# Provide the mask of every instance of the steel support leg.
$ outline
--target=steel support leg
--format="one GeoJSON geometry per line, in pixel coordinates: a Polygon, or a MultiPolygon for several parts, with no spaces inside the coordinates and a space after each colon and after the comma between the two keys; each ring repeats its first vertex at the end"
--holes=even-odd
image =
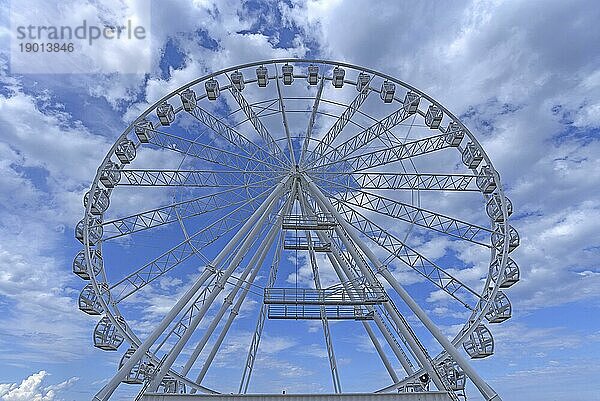
{"type": "MultiPolygon", "coordinates": [[[[315,198],[321,208],[330,212],[335,218],[339,224],[343,226],[344,230],[343,232],[339,225],[335,227],[336,232],[358,265],[365,277],[370,281],[371,285],[376,285],[378,282],[362,258],[346,236],[344,231],[347,231],[349,225],[310,179],[306,178],[311,195],[315,198]]],[[[434,368],[429,357],[422,348],[412,332],[406,327],[406,323],[400,317],[396,315],[396,310],[386,302],[384,306],[409,344],[422,366],[426,369],[438,389],[442,390],[446,389],[437,372],[434,368]]],[[[358,237],[350,237],[354,243],[357,241],[358,237]]],[[[368,248],[363,244],[356,244],[362,248],[368,248]]]]}
{"type": "MultiPolygon", "coordinates": [[[[267,314],[267,305],[263,304],[260,309],[253,337],[249,348],[243,373],[238,392],[240,394],[246,394],[249,384],[261,337],[267,314]]],[[[283,243],[281,243],[277,249],[270,270],[267,288],[272,288],[275,282],[276,277],[281,258],[281,254],[283,249],[283,243]]],[[[283,237],[279,240],[283,241],[283,237]]]]}
{"type": "MultiPolygon", "coordinates": [[[[205,376],[215,356],[235,318],[238,314],[240,308],[252,285],[268,253],[268,252],[276,237],[277,231],[281,226],[282,217],[290,210],[287,206],[284,213],[280,215],[269,237],[267,245],[261,251],[255,254],[259,256],[255,268],[250,277],[246,286],[233,307],[227,320],[204,363],[202,368],[196,379],[196,383],[201,383],[205,376]]],[[[289,198],[292,200],[293,196],[289,198]]]]}
{"type": "MultiPolygon", "coordinates": [[[[367,310],[373,313],[375,323],[383,335],[392,350],[407,373],[412,374],[413,370],[408,359],[400,347],[379,315],[378,311],[372,305],[367,305],[367,310]]],[[[350,295],[351,299],[355,297],[353,292],[350,288],[351,283],[355,290],[361,290],[352,279],[352,274],[350,268],[344,258],[339,255],[335,252],[327,253],[328,258],[332,264],[338,278],[346,290],[350,295]]],[[[363,321],[364,326],[393,382],[398,382],[398,377],[371,328],[367,322],[363,321]]],[[[325,242],[332,242],[330,235],[322,232],[317,232],[320,241],[325,242]]]]}
{"type": "Polygon", "coordinates": [[[454,360],[459,365],[485,398],[487,400],[495,400],[500,401],[500,397],[477,373],[468,362],[443,334],[423,310],[385,267],[381,263],[371,249],[361,241],[355,229],[351,225],[346,222],[329,201],[313,183],[309,180],[309,187],[319,203],[333,214],[353,241],[360,247],[362,251],[394,289],[402,299],[413,312],[454,360]]]}
{"type": "Polygon", "coordinates": [[[182,375],[186,376],[202,351],[227,310],[232,304],[237,293],[248,276],[255,268],[257,261],[265,248],[270,246],[277,232],[277,223],[270,230],[268,235],[250,261],[242,274],[239,278],[239,282],[231,292],[225,299],[219,310],[213,318],[210,324],[206,329],[202,338],[195,348],[185,365],[182,371],[182,375]]]}
{"type": "MultiPolygon", "coordinates": [[[[334,391],[337,395],[342,392],[338,369],[331,337],[331,333],[326,314],[325,306],[320,306],[320,312],[321,318],[325,340],[332,377],[334,391]]],[[[309,257],[316,289],[321,291],[321,286],[317,263],[315,253],[313,247],[310,231],[306,230],[305,234],[309,251],[309,257]]],[[[301,189],[298,191],[302,215],[308,217],[308,208],[301,189]]]]}
{"type": "MultiPolygon", "coordinates": [[[[236,269],[250,247],[269,215],[276,202],[276,198],[274,196],[266,209],[265,207],[264,213],[258,220],[258,221],[244,240],[242,245],[231,262],[226,270],[222,272],[216,284],[214,289],[203,302],[202,306],[190,323],[190,325],[171,350],[162,364],[148,389],[151,392],[156,391],[162,380],[174,362],[200,322],[218,295],[224,288],[225,284],[235,269],[236,269]]],[[[273,194],[279,193],[283,191],[278,191],[273,194]]]]}
{"type": "MultiPolygon", "coordinates": [[[[374,321],[398,360],[409,375],[413,373],[413,369],[408,359],[391,333],[381,318],[377,310],[372,305],[367,305],[367,310],[374,313],[374,321]]],[[[347,290],[351,297],[353,297],[353,292],[349,290],[349,286],[348,282],[351,282],[355,290],[359,291],[360,289],[352,279],[351,269],[347,266],[346,261],[341,258],[334,251],[333,255],[328,255],[336,273],[341,282],[347,290]]],[[[394,382],[397,382],[397,376],[382,348],[367,322],[362,322],[370,338],[375,340],[374,345],[383,363],[394,382]]],[[[327,238],[324,234],[320,233],[320,240],[324,242],[327,238]]]]}
{"type": "MultiPolygon", "coordinates": [[[[288,199],[288,203],[284,208],[282,214],[278,217],[276,222],[270,230],[260,247],[255,253],[249,263],[244,275],[240,279],[240,284],[232,292],[228,297],[228,301],[225,302],[207,329],[203,337],[194,350],[190,358],[184,367],[182,374],[186,376],[211,336],[227,309],[232,303],[237,291],[241,288],[243,281],[248,283],[238,299],[227,321],[234,319],[254,280],[265,258],[275,239],[281,225],[282,217],[289,211],[289,207],[293,200],[293,196],[288,199]],[[246,279],[249,273],[251,278],[246,279]]],[[[199,376],[196,382],[200,383],[205,375],[199,376]]],[[[223,330],[226,334],[228,328],[227,323],[223,330]]],[[[203,365],[210,365],[209,361],[203,365]]],[[[216,347],[217,341],[213,349],[216,347]]]]}
{"type": "Polygon", "coordinates": [[[399,380],[397,375],[395,372],[383,350],[380,343],[377,338],[373,330],[367,322],[363,322],[363,325],[369,337],[380,357],[393,382],[397,382],[399,380]]]}
{"type": "Polygon", "coordinates": [[[206,280],[214,273],[213,268],[221,263],[229,252],[233,249],[235,245],[250,229],[259,217],[263,214],[274,199],[282,193],[288,180],[280,183],[273,192],[253,214],[243,226],[204,271],[201,276],[176,303],[146,340],[139,346],[135,352],[117,372],[113,377],[94,397],[95,400],[105,401],[109,399],[116,389],[132,368],[147,353],[149,349],[200,288],[206,280]]]}

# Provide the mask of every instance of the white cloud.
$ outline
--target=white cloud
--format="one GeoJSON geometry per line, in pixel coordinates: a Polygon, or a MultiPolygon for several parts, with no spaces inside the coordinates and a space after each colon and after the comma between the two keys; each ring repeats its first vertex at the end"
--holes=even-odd
{"type": "MultiPolygon", "coordinates": [[[[511,290],[529,306],[542,307],[600,295],[593,277],[582,278],[568,269],[594,271],[597,242],[589,229],[599,220],[594,202],[600,182],[598,163],[598,143],[593,136],[583,139],[562,133],[571,129],[569,118],[573,127],[592,129],[598,125],[596,94],[600,76],[593,58],[584,48],[590,36],[598,38],[600,31],[586,29],[594,24],[592,14],[583,3],[572,5],[553,3],[543,10],[543,18],[534,17],[541,12],[534,3],[474,2],[467,5],[444,5],[443,10],[445,24],[423,25],[421,21],[436,20],[442,8],[423,4],[411,8],[399,3],[368,4],[359,2],[351,7],[341,2],[297,1],[292,9],[282,6],[287,22],[296,24],[318,43],[326,56],[374,67],[420,87],[458,114],[465,113],[465,123],[471,127],[498,169],[515,207],[515,225],[520,232],[523,246],[513,255],[523,271],[523,283],[511,290]],[[476,130],[484,129],[483,122],[492,128],[490,132],[476,130]],[[550,286],[554,280],[560,280],[561,286],[550,286]],[[560,34],[550,26],[561,26],[560,34]],[[582,292],[572,289],[583,286],[582,292]]],[[[486,261],[465,246],[458,255],[463,261],[476,264],[472,279],[486,269],[486,261]]],[[[439,257],[443,248],[435,240],[426,242],[423,253],[439,257]]]]}
{"type": "Polygon", "coordinates": [[[49,374],[43,370],[24,379],[20,384],[16,383],[12,383],[0,384],[0,400],[5,401],[53,401],[58,400],[59,394],[64,390],[69,388],[80,379],[77,377],[73,377],[60,383],[46,386],[43,386],[43,381],[49,374]]]}
{"type": "Polygon", "coordinates": [[[89,132],[81,122],[73,121],[70,115],[60,109],[60,105],[49,98],[35,98],[24,93],[22,85],[9,78],[11,94],[0,97],[0,123],[3,135],[0,144],[2,159],[0,166],[0,202],[2,206],[0,230],[0,295],[14,305],[1,318],[4,331],[2,346],[6,348],[8,340],[14,346],[22,347],[19,357],[3,352],[2,359],[16,363],[20,360],[39,361],[54,360],[58,357],[68,361],[83,355],[73,349],[73,343],[88,343],[91,322],[78,312],[75,301],[81,282],[69,273],[72,255],[62,246],[65,236],[74,242],[73,227],[81,214],[83,189],[92,175],[99,158],[108,145],[104,139],[89,132]]]}
{"type": "MultiPolygon", "coordinates": [[[[598,56],[588,46],[599,41],[598,10],[583,3],[548,2],[542,11],[536,2],[499,2],[481,1],[449,5],[353,2],[311,0],[279,5],[288,28],[302,28],[287,50],[273,47],[282,36],[274,25],[275,33],[240,33],[257,23],[258,18],[236,2],[169,2],[159,8],[153,36],[159,50],[171,39],[186,58],[182,68],[170,68],[168,78],[156,72],[146,76],[83,77],[74,85],[92,101],[107,102],[124,122],[133,120],[143,109],[169,91],[208,72],[246,61],[312,54],[361,64],[392,74],[428,92],[458,114],[462,114],[496,165],[515,207],[514,223],[521,235],[522,245],[513,255],[522,270],[522,281],[507,291],[517,311],[599,299],[598,244],[595,233],[599,215],[600,162],[596,128],[600,127],[598,56]],[[197,36],[188,33],[200,30],[215,41],[216,50],[202,46],[197,36]]],[[[62,105],[53,100],[62,89],[31,92],[30,86],[50,84],[42,76],[36,85],[16,77],[2,77],[9,94],[0,96],[0,189],[0,203],[7,211],[0,213],[0,296],[17,304],[12,312],[2,317],[2,349],[13,344],[23,347],[20,360],[82,357],[73,352],[72,344],[88,344],[92,322],[77,312],[75,302],[81,283],[70,276],[70,257],[63,247],[65,236],[81,214],[81,197],[95,170],[117,133],[110,130],[98,132],[88,127],[89,121],[77,121],[70,112],[71,104],[62,105]]],[[[451,251],[470,268],[454,273],[474,286],[488,267],[484,253],[469,245],[416,234],[412,239],[431,258],[442,258],[451,251]]],[[[515,343],[515,350],[538,344],[541,353],[560,345],[555,338],[578,347],[578,339],[561,329],[546,330],[519,326],[510,333],[501,331],[504,325],[498,329],[498,343],[515,343]]],[[[159,281],[160,291],[149,290],[136,306],[147,307],[145,319],[132,320],[141,333],[147,333],[185,287],[185,280],[159,281]]],[[[295,349],[301,341],[283,336],[264,337],[261,349],[267,372],[302,379],[314,372],[305,367],[280,360],[278,354],[295,349]]],[[[246,354],[250,333],[229,340],[219,361],[224,367],[239,366],[239,353],[246,354]]],[[[438,291],[429,295],[433,316],[465,316],[447,306],[448,296],[438,291]]],[[[40,373],[29,378],[27,385],[1,385],[0,391],[35,387],[42,398],[58,388],[42,387],[40,373]]],[[[469,217],[471,210],[450,198],[439,199],[438,207],[469,217]]],[[[422,279],[398,264],[393,273],[404,283],[421,287],[422,279]]],[[[323,255],[318,255],[323,287],[338,281],[323,255]]],[[[312,287],[312,271],[305,258],[299,261],[299,282],[312,287]]],[[[135,207],[141,200],[133,197],[121,200],[115,197],[115,211],[135,207]]],[[[170,162],[161,152],[146,152],[148,164],[170,162]]],[[[277,386],[309,390],[278,376],[277,386]]],[[[544,369],[534,368],[517,375],[544,374],[544,369]]],[[[278,23],[271,13],[264,18],[269,25],[278,23]]],[[[156,64],[162,54],[154,53],[156,64]]]]}

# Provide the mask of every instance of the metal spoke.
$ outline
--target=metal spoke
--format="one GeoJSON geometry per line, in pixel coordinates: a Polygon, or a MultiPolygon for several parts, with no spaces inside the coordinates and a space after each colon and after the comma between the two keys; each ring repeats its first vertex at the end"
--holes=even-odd
{"type": "Polygon", "coordinates": [[[445,140],[445,134],[441,134],[397,145],[383,149],[364,153],[354,156],[348,158],[349,153],[342,155],[343,151],[339,150],[340,158],[332,159],[328,162],[317,166],[320,170],[326,167],[331,167],[338,164],[342,164],[347,171],[361,171],[386,165],[392,163],[452,147],[450,143],[445,140]]]}
{"type": "Polygon", "coordinates": [[[283,164],[283,161],[262,148],[234,129],[205,110],[198,106],[196,106],[189,113],[195,118],[214,132],[229,142],[248,155],[257,159],[266,161],[272,164],[280,166],[283,164]]]}
{"type": "MultiPolygon", "coordinates": [[[[279,159],[282,160],[285,156],[282,150],[275,142],[273,137],[262,123],[250,105],[239,90],[232,84],[228,89],[242,110],[254,127],[260,136],[267,145],[268,150],[279,159]]],[[[228,74],[228,77],[231,82],[231,78],[228,74]]]]}
{"type": "MultiPolygon", "coordinates": [[[[215,188],[226,187],[237,187],[247,185],[246,179],[252,177],[247,177],[238,171],[188,170],[154,170],[147,169],[143,170],[119,170],[124,180],[117,185],[122,186],[136,186],[140,187],[163,186],[204,187],[211,187],[215,188]]],[[[257,182],[249,182],[254,184],[257,182]]]]}
{"type": "Polygon", "coordinates": [[[279,74],[277,65],[276,64],[277,71],[275,79],[276,80],[276,84],[279,100],[279,106],[286,135],[289,151],[289,156],[291,160],[293,166],[297,165],[295,153],[293,145],[285,111],[285,106],[279,81],[279,74]]]}
{"type": "Polygon", "coordinates": [[[114,296],[114,302],[118,303],[141,289],[188,259],[198,251],[213,243],[224,235],[235,230],[243,223],[253,210],[251,205],[265,195],[265,192],[247,202],[210,224],[172,248],[146,264],[124,278],[111,285],[110,289],[113,293],[119,295],[114,296]]]}
{"type": "Polygon", "coordinates": [[[390,258],[386,259],[385,265],[389,264],[393,258],[396,258],[427,279],[440,289],[461,303],[468,309],[472,310],[473,308],[467,301],[458,296],[465,293],[479,299],[479,294],[437,265],[415,250],[406,245],[404,242],[364,216],[353,208],[346,205],[342,202],[338,202],[335,206],[337,210],[345,219],[348,223],[353,225],[360,232],[387,251],[391,254],[390,258]]]}
{"type": "Polygon", "coordinates": [[[427,190],[450,191],[463,191],[474,192],[481,191],[474,184],[478,175],[468,174],[444,174],[422,173],[325,173],[320,175],[313,175],[315,181],[327,183],[333,187],[337,187],[368,190],[427,190]]]}
{"type": "Polygon", "coordinates": [[[321,162],[312,168],[318,168],[336,163],[346,158],[368,144],[408,118],[411,115],[403,109],[405,108],[400,108],[383,119],[334,148],[329,149],[329,153],[322,155],[321,162]]]}
{"type": "Polygon", "coordinates": [[[185,219],[209,213],[233,206],[239,205],[247,201],[247,193],[240,190],[247,190],[249,186],[255,189],[269,188],[261,186],[268,181],[264,181],[249,185],[242,185],[225,190],[198,197],[188,200],[149,210],[124,217],[107,221],[100,224],[104,229],[103,242],[151,228],[175,222],[178,220],[178,212],[181,219],[185,219]]]}
{"type": "Polygon", "coordinates": [[[312,165],[319,162],[321,160],[328,160],[328,156],[326,156],[326,152],[331,150],[331,145],[345,127],[367,98],[371,92],[369,85],[372,78],[371,78],[365,89],[361,91],[347,107],[338,118],[315,149],[309,156],[305,165],[312,165]]]}
{"type": "Polygon", "coordinates": [[[314,101],[311,114],[309,118],[308,126],[306,132],[301,151],[300,159],[299,164],[302,165],[304,161],[308,147],[309,142],[312,136],[315,121],[321,99],[323,89],[325,80],[323,76],[321,76],[320,81],[314,101]]]}
{"type": "Polygon", "coordinates": [[[147,140],[152,144],[164,149],[173,151],[218,165],[237,169],[241,171],[251,171],[260,175],[271,174],[273,169],[278,167],[277,164],[270,163],[268,160],[264,160],[238,152],[233,152],[218,146],[206,144],[198,141],[199,137],[193,140],[180,136],[155,129],[148,129],[153,135],[147,140]]]}
{"type": "Polygon", "coordinates": [[[334,206],[339,200],[350,206],[355,206],[426,228],[461,239],[466,240],[487,247],[491,247],[490,243],[478,238],[483,234],[491,235],[494,231],[485,227],[473,224],[448,216],[434,212],[424,208],[418,207],[373,193],[360,190],[353,190],[348,187],[349,191],[340,193],[336,195],[325,192],[330,198],[334,206]]]}

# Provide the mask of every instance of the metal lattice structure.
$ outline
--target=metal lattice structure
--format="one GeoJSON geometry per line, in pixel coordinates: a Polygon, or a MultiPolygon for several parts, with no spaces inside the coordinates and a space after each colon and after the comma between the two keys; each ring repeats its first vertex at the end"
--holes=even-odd
{"type": "Polygon", "coordinates": [[[73,272],[87,282],[78,300],[81,311],[100,317],[93,336],[95,347],[109,351],[126,348],[115,375],[93,398],[107,401],[121,383],[140,386],[138,398],[157,392],[187,394],[218,394],[203,382],[243,303],[252,297],[261,299],[255,327],[237,392],[247,393],[266,319],[321,320],[334,393],[342,393],[343,376],[336,359],[330,321],[343,320],[363,327],[392,383],[374,393],[425,393],[435,390],[454,400],[465,398],[465,381],[470,379],[487,401],[501,398],[477,373],[468,360],[488,357],[495,351],[492,331],[486,324],[500,323],[511,317],[511,306],[504,290],[519,281],[519,268],[509,254],[519,245],[519,235],[509,222],[513,206],[504,194],[498,174],[476,138],[456,117],[428,95],[402,81],[370,69],[332,61],[291,59],[265,61],[232,67],[197,79],[170,93],[148,108],[122,133],[101,164],[89,191],[84,196],[85,215],[74,231],[83,248],[74,259],[73,272]],[[151,330],[139,334],[128,316],[145,298],[159,293],[165,285],[194,277],[151,330]],[[426,296],[436,296],[469,317],[450,341],[425,303],[426,296]],[[309,265],[313,282],[292,288],[282,286],[281,275],[289,253],[309,265]],[[486,268],[466,264],[457,255],[466,249],[484,255],[486,268]],[[454,256],[429,256],[423,246],[441,240],[454,256]],[[441,352],[431,353],[424,345],[423,334],[436,341],[441,352]],[[338,280],[330,285],[322,282],[323,268],[333,272],[338,280]],[[420,322],[418,330],[409,323],[408,314],[420,322]],[[144,245],[148,250],[132,252],[144,245]]]}

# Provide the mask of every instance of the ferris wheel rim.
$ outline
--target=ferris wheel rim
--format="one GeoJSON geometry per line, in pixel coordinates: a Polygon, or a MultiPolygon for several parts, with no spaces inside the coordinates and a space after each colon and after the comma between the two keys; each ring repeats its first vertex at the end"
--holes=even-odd
{"type": "MultiPolygon", "coordinates": [[[[191,81],[172,91],[151,105],[128,126],[118,138],[105,157],[94,178],[90,191],[95,191],[99,186],[100,173],[115,152],[117,144],[131,133],[136,124],[140,122],[161,104],[177,95],[182,91],[209,79],[240,69],[263,65],[287,63],[307,63],[324,64],[330,66],[339,66],[374,74],[381,78],[387,79],[417,93],[431,103],[439,107],[446,115],[459,124],[469,138],[481,150],[483,158],[494,174],[498,193],[501,199],[504,218],[502,224],[507,234],[509,229],[506,202],[501,180],[485,150],[467,127],[455,116],[441,104],[425,93],[410,85],[389,75],[367,68],[347,63],[328,60],[284,58],[258,61],[226,68],[191,81]]],[[[115,316],[121,316],[118,307],[105,302],[103,298],[99,297],[108,317],[129,341],[133,346],[136,337],[120,327],[115,316]]],[[[83,227],[85,256],[89,263],[91,259],[89,235],[89,220],[91,216],[91,201],[86,207],[83,227]]],[[[475,322],[472,326],[473,330],[483,318],[500,286],[499,280],[494,285],[486,304],[481,308],[477,317],[473,320],[474,312],[464,325],[470,321],[475,322]]],[[[508,241],[504,241],[501,264],[502,268],[506,265],[508,258],[508,241]]],[[[453,341],[458,345],[469,335],[470,331],[464,331],[456,336],[453,341]]],[[[91,282],[98,295],[102,292],[95,275],[91,275],[91,282]]],[[[491,281],[491,275],[488,274],[482,293],[486,291],[491,281]]],[[[492,249],[491,261],[495,258],[493,247],[492,249]]],[[[309,140],[317,140],[315,137],[309,140]]],[[[437,358],[442,355],[443,351],[437,358]]]]}

